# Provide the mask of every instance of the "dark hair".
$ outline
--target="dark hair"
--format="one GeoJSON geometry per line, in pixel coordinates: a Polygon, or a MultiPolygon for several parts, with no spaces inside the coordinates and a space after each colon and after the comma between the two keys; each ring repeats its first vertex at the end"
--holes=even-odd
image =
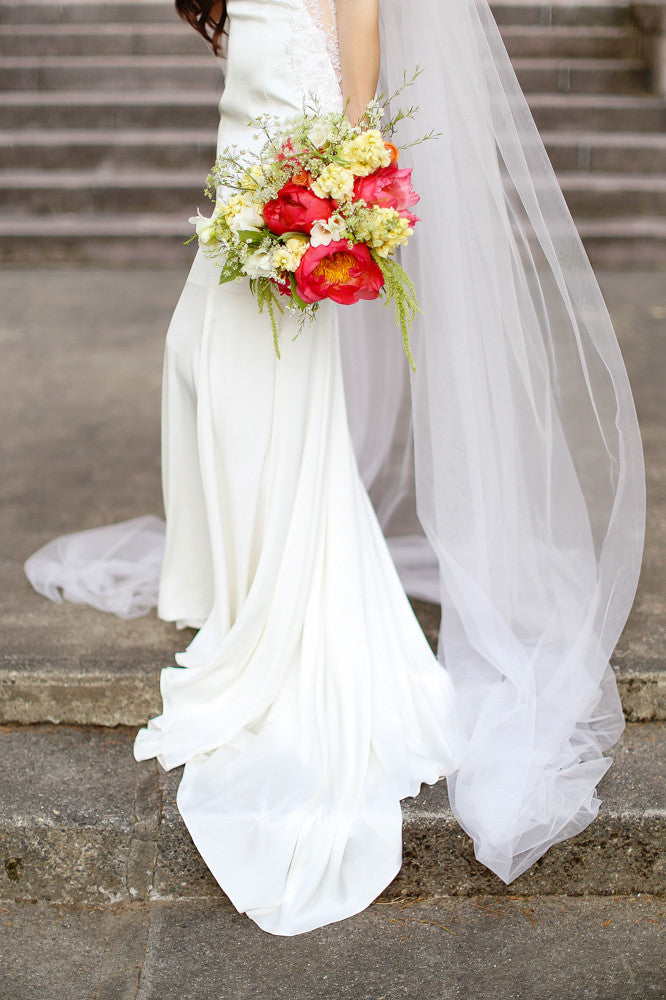
{"type": "Polygon", "coordinates": [[[211,44],[215,55],[219,55],[220,43],[227,17],[226,0],[175,0],[176,10],[180,17],[187,22],[211,44]]]}

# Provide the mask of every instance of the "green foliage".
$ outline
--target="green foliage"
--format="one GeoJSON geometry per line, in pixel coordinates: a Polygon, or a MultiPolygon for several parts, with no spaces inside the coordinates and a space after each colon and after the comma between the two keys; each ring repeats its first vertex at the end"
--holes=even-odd
{"type": "Polygon", "coordinates": [[[252,246],[259,246],[264,242],[266,235],[264,231],[250,230],[240,230],[237,235],[239,242],[252,246]]]}
{"type": "Polygon", "coordinates": [[[221,266],[219,281],[220,285],[224,284],[243,276],[243,272],[238,262],[231,257],[227,257],[221,266]]]}
{"type": "MultiPolygon", "coordinates": [[[[394,93],[389,96],[380,95],[377,99],[383,114],[387,112],[391,104],[423,73],[423,68],[417,65],[411,77],[407,78],[407,72],[403,71],[403,83],[394,93]]],[[[402,121],[415,118],[419,110],[418,106],[413,105],[406,109],[400,108],[382,125],[382,132],[386,135],[393,136],[402,121]]],[[[409,143],[400,145],[400,149],[407,149],[431,139],[440,137],[443,133],[430,130],[429,132],[409,143]]]]}
{"type": "Polygon", "coordinates": [[[279,334],[276,316],[276,311],[282,314],[283,310],[282,306],[276,294],[274,283],[268,278],[249,279],[250,289],[256,298],[260,314],[266,309],[269,315],[273,334],[273,342],[275,351],[279,360],[281,356],[279,348],[279,334]]]}
{"type": "Polygon", "coordinates": [[[413,323],[416,313],[421,311],[418,305],[414,284],[408,274],[396,260],[389,258],[381,258],[373,253],[373,258],[381,270],[385,281],[384,289],[385,303],[388,308],[393,303],[394,307],[396,323],[401,332],[405,353],[412,371],[416,371],[415,363],[411,352],[409,340],[409,331],[413,323]]]}
{"type": "Polygon", "coordinates": [[[290,283],[292,299],[296,307],[302,311],[308,310],[310,308],[309,304],[304,301],[299,294],[295,276],[293,273],[289,273],[288,277],[290,283]]]}

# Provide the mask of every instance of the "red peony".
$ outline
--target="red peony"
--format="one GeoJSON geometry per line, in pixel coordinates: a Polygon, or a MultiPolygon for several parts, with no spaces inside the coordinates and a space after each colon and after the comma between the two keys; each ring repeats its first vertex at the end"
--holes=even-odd
{"type": "Polygon", "coordinates": [[[419,196],[413,189],[411,183],[411,168],[402,169],[395,166],[389,166],[380,169],[365,177],[357,177],[354,186],[354,194],[357,199],[362,199],[369,205],[376,205],[397,210],[402,217],[408,219],[412,225],[419,221],[418,217],[407,210],[419,201],[419,196]]]}
{"type": "Polygon", "coordinates": [[[264,207],[264,219],[269,230],[277,235],[292,231],[310,233],[314,222],[321,220],[328,220],[334,209],[333,203],[328,199],[318,198],[311,189],[290,181],[282,187],[276,198],[266,203],[264,207]]]}
{"type": "Polygon", "coordinates": [[[346,240],[332,242],[327,246],[310,247],[305,253],[295,274],[298,293],[305,302],[312,303],[327,298],[341,304],[353,304],[362,299],[376,299],[385,282],[382,273],[365,244],[356,244],[350,249],[346,240]]]}

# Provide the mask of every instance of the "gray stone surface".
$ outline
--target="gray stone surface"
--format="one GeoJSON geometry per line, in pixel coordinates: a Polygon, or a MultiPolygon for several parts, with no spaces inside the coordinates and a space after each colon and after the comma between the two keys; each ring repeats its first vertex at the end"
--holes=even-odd
{"type": "Polygon", "coordinates": [[[3,815],[0,825],[0,846],[3,862],[1,898],[89,899],[99,902],[145,897],[152,882],[156,834],[160,816],[155,764],[148,764],[139,771],[132,757],[132,734],[125,729],[62,727],[4,727],[0,729],[2,762],[0,787],[3,815]]]}
{"type": "Polygon", "coordinates": [[[648,896],[573,899],[558,896],[541,899],[525,896],[500,901],[487,897],[375,904],[357,917],[292,938],[271,937],[224,905],[204,901],[121,905],[93,908],[17,903],[1,906],[3,930],[0,940],[3,970],[0,1000],[218,1000],[525,1000],[662,1000],[666,993],[663,958],[665,909],[663,900],[648,896]]]}
{"type": "MultiPolygon", "coordinates": [[[[160,710],[158,673],[192,637],[154,616],[128,621],[70,604],[56,606],[33,592],[23,575],[22,563],[29,554],[54,535],[149,513],[161,513],[159,442],[159,396],[163,342],[168,320],[185,278],[186,271],[4,271],[0,276],[0,344],[4,352],[0,375],[4,433],[0,445],[0,531],[4,541],[0,557],[0,721],[38,722],[45,721],[138,725],[160,710]]],[[[648,473],[649,504],[648,529],[643,572],[635,606],[614,656],[625,712],[629,720],[666,718],[666,587],[663,570],[666,535],[666,397],[666,288],[661,274],[600,274],[632,381],[642,427],[648,473]]],[[[417,610],[431,641],[436,640],[438,609],[420,604],[417,610]]]]}
{"type": "Polygon", "coordinates": [[[4,543],[0,561],[1,622],[3,631],[1,684],[4,719],[98,722],[140,722],[159,709],[158,671],[187,640],[172,626],[159,621],[155,615],[129,622],[72,604],[57,606],[33,593],[21,570],[24,559],[52,535],[148,513],[161,514],[159,435],[159,395],[162,347],[167,319],[179,293],[185,274],[117,274],[63,272],[3,274],[1,278],[0,341],[6,361],[2,373],[3,422],[8,431],[2,443],[1,526],[4,543]]]}
{"type": "Polygon", "coordinates": [[[2,904],[0,911],[2,930],[0,937],[0,1000],[131,1000],[135,1000],[144,960],[151,915],[147,907],[129,905],[103,908],[57,906],[46,904],[2,904]]]}
{"type": "MultiPolygon", "coordinates": [[[[131,752],[135,729],[47,725],[0,727],[0,798],[4,809],[0,824],[0,900],[104,903],[156,899],[223,899],[223,894],[194,847],[175,804],[181,769],[164,773],[154,761],[135,763],[131,752]]],[[[664,723],[629,724],[619,743],[609,752],[614,762],[596,789],[602,804],[597,819],[577,836],[554,846],[534,866],[508,886],[475,859],[472,843],[449,812],[445,781],[404,802],[404,861],[401,873],[383,895],[385,901],[415,896],[492,894],[504,900],[517,893],[611,894],[641,892],[666,893],[666,804],[664,723]]]]}

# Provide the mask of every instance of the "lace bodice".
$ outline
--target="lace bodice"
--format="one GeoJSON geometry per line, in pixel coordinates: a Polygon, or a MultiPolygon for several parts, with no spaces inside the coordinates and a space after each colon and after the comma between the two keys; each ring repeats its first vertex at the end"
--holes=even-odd
{"type": "Polygon", "coordinates": [[[314,81],[320,102],[327,107],[336,105],[340,96],[341,79],[340,60],[336,21],[335,0],[295,0],[292,21],[292,35],[287,42],[287,56],[299,85],[304,92],[313,89],[314,81]]]}
{"type": "Polygon", "coordinates": [[[321,40],[323,40],[329,59],[336,73],[337,80],[341,83],[341,70],[337,28],[335,0],[304,0],[304,5],[319,36],[317,47],[321,47],[321,40]]]}
{"type": "Polygon", "coordinates": [[[323,111],[341,111],[343,107],[335,7],[335,0],[228,0],[228,40],[225,64],[225,87],[220,103],[221,119],[217,145],[252,145],[252,137],[246,128],[247,120],[266,113],[288,116],[301,111],[304,100],[310,93],[316,96],[323,111]]]}

